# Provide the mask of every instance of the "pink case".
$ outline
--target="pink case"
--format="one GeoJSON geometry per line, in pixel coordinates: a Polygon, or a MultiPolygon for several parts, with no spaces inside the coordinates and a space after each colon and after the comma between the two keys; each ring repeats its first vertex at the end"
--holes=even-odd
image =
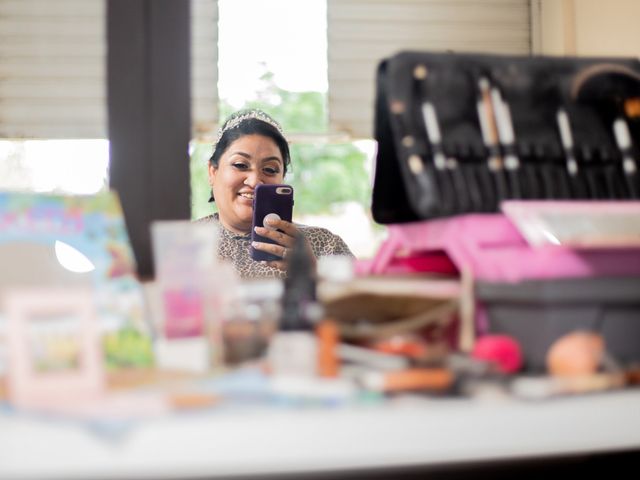
{"type": "Polygon", "coordinates": [[[576,250],[566,247],[550,245],[533,249],[505,215],[499,214],[472,214],[427,221],[388,225],[389,236],[382,244],[373,260],[356,262],[356,273],[361,274],[409,273],[418,271],[425,272],[449,273],[468,268],[474,279],[498,282],[517,282],[523,280],[568,277],[619,276],[640,275],[640,249],[635,248],[621,249],[586,249],[576,250]]]}

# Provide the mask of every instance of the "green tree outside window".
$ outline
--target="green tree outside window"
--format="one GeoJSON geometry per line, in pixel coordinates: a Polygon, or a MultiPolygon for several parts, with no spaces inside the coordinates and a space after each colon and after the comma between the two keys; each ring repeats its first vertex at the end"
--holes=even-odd
{"type": "MultiPolygon", "coordinates": [[[[285,179],[295,189],[295,215],[313,215],[332,214],[341,204],[356,202],[368,210],[370,203],[371,187],[366,165],[366,155],[352,143],[328,143],[319,141],[315,143],[292,143],[290,147],[292,160],[291,168],[285,179]]],[[[282,89],[275,84],[271,72],[262,76],[265,87],[253,101],[248,102],[243,108],[260,108],[270,114],[281,123],[286,134],[322,134],[327,132],[326,94],[319,92],[292,92],[282,89]]],[[[207,178],[207,163],[212,151],[212,144],[194,144],[191,160],[192,219],[210,214],[216,208],[207,202],[210,191],[207,178]]],[[[220,107],[220,117],[223,121],[236,108],[223,101],[220,107]]]]}

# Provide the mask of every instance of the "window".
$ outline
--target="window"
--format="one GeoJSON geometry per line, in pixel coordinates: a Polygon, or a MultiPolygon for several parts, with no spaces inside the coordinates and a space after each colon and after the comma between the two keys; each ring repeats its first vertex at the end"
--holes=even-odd
{"type": "MultiPolygon", "coordinates": [[[[292,167],[286,179],[296,190],[295,219],[302,223],[326,227],[343,238],[358,257],[371,256],[382,229],[373,224],[369,212],[371,176],[370,167],[374,150],[372,140],[352,141],[344,136],[332,134],[329,129],[327,110],[327,65],[326,0],[308,0],[301,2],[294,0],[219,0],[219,86],[221,121],[238,108],[259,107],[271,114],[281,123],[291,143],[292,167]]],[[[193,145],[192,168],[192,216],[196,218],[209,214],[215,206],[207,203],[209,192],[206,168],[212,144],[198,142],[193,145]]]]}
{"type": "MultiPolygon", "coordinates": [[[[106,0],[0,0],[0,130],[0,189],[87,194],[108,188],[109,143],[107,139],[106,72],[106,0]]],[[[214,131],[217,121],[217,0],[191,0],[192,24],[192,123],[195,136],[214,131]]]]}
{"type": "Polygon", "coordinates": [[[13,190],[54,191],[73,193],[95,193],[107,186],[108,144],[106,140],[106,111],[104,87],[104,3],[100,1],[69,0],[65,2],[30,0],[0,0],[0,44],[2,48],[2,61],[0,67],[0,188],[13,190]]]}
{"type": "Polygon", "coordinates": [[[42,192],[59,192],[75,194],[92,194],[108,188],[108,142],[103,139],[83,139],[81,140],[40,140],[18,141],[0,140],[0,189],[42,192]]]}

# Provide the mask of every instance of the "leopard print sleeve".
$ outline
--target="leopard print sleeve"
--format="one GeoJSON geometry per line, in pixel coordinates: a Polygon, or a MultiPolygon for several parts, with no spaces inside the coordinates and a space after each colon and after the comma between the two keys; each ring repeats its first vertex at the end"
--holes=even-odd
{"type": "Polygon", "coordinates": [[[347,245],[341,237],[331,232],[325,228],[305,226],[300,225],[299,228],[308,240],[311,246],[313,252],[316,258],[331,255],[346,255],[354,258],[354,256],[347,245]]]}

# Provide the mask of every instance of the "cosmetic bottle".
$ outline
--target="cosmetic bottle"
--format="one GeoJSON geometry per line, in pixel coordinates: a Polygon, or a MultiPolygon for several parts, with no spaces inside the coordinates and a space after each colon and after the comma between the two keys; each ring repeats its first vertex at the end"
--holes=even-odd
{"type": "Polygon", "coordinates": [[[225,292],[220,288],[231,285],[231,279],[222,282],[220,277],[228,277],[228,268],[217,261],[218,229],[213,225],[182,220],[153,221],[151,228],[155,273],[154,288],[152,294],[157,325],[157,334],[154,347],[157,366],[163,370],[204,373],[217,365],[220,354],[216,345],[210,341],[210,331],[214,316],[218,313],[217,305],[225,292]]]}
{"type": "Polygon", "coordinates": [[[317,341],[314,331],[316,323],[323,317],[323,309],[316,297],[316,285],[312,254],[308,251],[303,237],[299,236],[288,259],[288,275],[284,283],[281,314],[278,331],[271,338],[268,354],[268,362],[272,375],[287,376],[315,376],[317,371],[317,341]]]}
{"type": "Polygon", "coordinates": [[[235,301],[231,305],[221,324],[221,334],[224,356],[224,365],[229,366],[236,366],[246,362],[261,360],[265,354],[268,344],[276,329],[280,316],[283,285],[280,279],[267,278],[247,280],[240,282],[237,288],[235,301]]]}

